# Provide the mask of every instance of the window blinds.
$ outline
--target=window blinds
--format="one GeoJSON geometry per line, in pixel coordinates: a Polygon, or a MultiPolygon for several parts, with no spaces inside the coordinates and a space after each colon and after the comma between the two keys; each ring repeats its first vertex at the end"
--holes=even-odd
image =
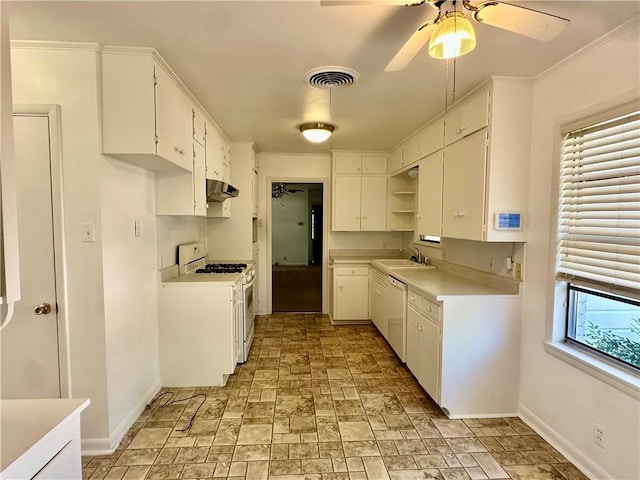
{"type": "Polygon", "coordinates": [[[612,119],[568,132],[565,136],[562,148],[558,240],[558,255],[557,270],[558,278],[572,282],[601,285],[614,292],[640,294],[640,109],[612,119]]]}

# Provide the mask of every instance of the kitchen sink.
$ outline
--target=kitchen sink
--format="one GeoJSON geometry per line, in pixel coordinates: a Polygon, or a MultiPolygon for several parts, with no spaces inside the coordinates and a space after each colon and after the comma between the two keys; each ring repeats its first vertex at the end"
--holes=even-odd
{"type": "Polygon", "coordinates": [[[411,260],[405,259],[380,259],[375,261],[386,267],[391,268],[396,268],[400,267],[404,268],[411,267],[425,267],[425,265],[416,262],[411,260]]]}

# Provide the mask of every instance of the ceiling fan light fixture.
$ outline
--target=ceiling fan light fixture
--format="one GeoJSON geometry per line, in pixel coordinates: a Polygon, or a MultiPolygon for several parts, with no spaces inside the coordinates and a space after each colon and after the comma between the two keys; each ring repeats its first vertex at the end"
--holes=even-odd
{"type": "Polygon", "coordinates": [[[312,122],[303,124],[298,127],[303,136],[309,141],[313,143],[321,143],[327,140],[333,132],[335,128],[335,126],[331,124],[319,122],[312,122]]]}
{"type": "Polygon", "coordinates": [[[437,23],[431,36],[429,47],[429,53],[432,58],[445,59],[458,57],[470,52],[475,48],[476,44],[475,33],[471,24],[464,16],[462,12],[457,11],[447,12],[437,23]]]}

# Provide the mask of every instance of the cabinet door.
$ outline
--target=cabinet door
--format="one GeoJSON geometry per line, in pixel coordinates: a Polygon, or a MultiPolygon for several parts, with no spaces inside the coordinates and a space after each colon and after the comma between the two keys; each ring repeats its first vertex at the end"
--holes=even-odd
{"type": "Polygon", "coordinates": [[[416,134],[409,138],[403,145],[403,151],[402,166],[406,167],[418,161],[420,157],[420,153],[419,136],[416,134]]]}
{"type": "Polygon", "coordinates": [[[252,212],[253,218],[257,218],[258,214],[258,173],[256,169],[252,169],[251,177],[252,181],[252,212]]]}
{"type": "Polygon", "coordinates": [[[423,158],[443,148],[444,144],[444,120],[441,119],[428,125],[418,133],[419,153],[419,158],[423,158]]]}
{"type": "Polygon", "coordinates": [[[386,220],[387,178],[379,176],[370,176],[372,177],[362,176],[362,183],[361,206],[361,231],[386,231],[386,220]]]}
{"type": "Polygon", "coordinates": [[[205,170],[206,166],[205,159],[205,147],[197,142],[193,141],[193,188],[194,214],[197,216],[206,216],[207,203],[206,200],[206,185],[205,170]]]}
{"type": "Polygon", "coordinates": [[[386,320],[386,313],[384,310],[384,305],[383,301],[387,288],[388,287],[375,280],[372,280],[370,284],[370,292],[369,292],[371,300],[370,305],[370,312],[371,320],[382,335],[386,338],[388,334],[388,326],[386,320]]]}
{"type": "Polygon", "coordinates": [[[487,126],[489,122],[489,90],[455,107],[445,115],[445,145],[449,145],[487,126]]]}
{"type": "Polygon", "coordinates": [[[402,168],[402,163],[403,147],[399,145],[395,150],[391,152],[388,162],[388,169],[390,173],[394,173],[402,168]]]}
{"type": "Polygon", "coordinates": [[[363,174],[387,174],[387,155],[366,155],[361,157],[361,161],[362,171],[363,174]]]}
{"type": "Polygon", "coordinates": [[[231,183],[231,147],[229,142],[223,137],[222,140],[222,179],[224,182],[231,183]]]}
{"type": "Polygon", "coordinates": [[[335,155],[335,169],[334,174],[357,174],[361,173],[361,155],[335,155]]]}
{"type": "Polygon", "coordinates": [[[413,307],[408,307],[407,312],[407,333],[406,356],[406,365],[420,383],[419,378],[421,376],[420,363],[420,345],[419,324],[421,316],[413,307]]]}
{"type": "Polygon", "coordinates": [[[420,344],[419,349],[420,376],[419,382],[431,397],[439,404],[440,398],[441,341],[441,328],[426,317],[420,316],[419,329],[420,344]]]}
{"type": "Polygon", "coordinates": [[[417,233],[420,235],[427,235],[440,237],[442,229],[442,202],[443,180],[443,164],[444,150],[432,154],[421,160],[419,165],[418,188],[418,198],[417,233]]]}
{"type": "Polygon", "coordinates": [[[333,231],[360,231],[360,210],[361,188],[361,177],[357,176],[336,176],[334,180],[333,211],[333,231]]]}
{"type": "Polygon", "coordinates": [[[485,195],[485,184],[487,149],[487,130],[482,130],[452,145],[446,147],[444,157],[442,231],[442,237],[465,239],[483,241],[485,195]]]}
{"type": "Polygon", "coordinates": [[[337,275],[335,283],[334,306],[334,318],[340,320],[356,320],[368,318],[368,276],[360,275],[337,275]]]}
{"type": "Polygon", "coordinates": [[[206,178],[209,179],[222,180],[223,176],[223,145],[222,136],[216,127],[207,123],[206,142],[206,178]]]}
{"type": "Polygon", "coordinates": [[[172,161],[188,171],[192,171],[191,147],[193,135],[192,128],[192,108],[191,104],[186,96],[171,79],[163,69],[156,65],[155,69],[156,83],[155,89],[156,101],[156,116],[157,154],[172,161]]]}
{"type": "Polygon", "coordinates": [[[193,107],[192,112],[192,124],[193,140],[197,142],[204,147],[206,143],[206,124],[204,114],[199,110],[193,107]]]}

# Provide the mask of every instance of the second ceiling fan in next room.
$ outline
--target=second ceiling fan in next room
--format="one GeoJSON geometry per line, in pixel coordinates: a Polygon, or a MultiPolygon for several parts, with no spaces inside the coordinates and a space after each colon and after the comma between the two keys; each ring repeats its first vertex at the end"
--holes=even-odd
{"type": "Polygon", "coordinates": [[[372,5],[400,5],[408,7],[418,7],[429,4],[437,13],[429,12],[421,26],[416,30],[386,66],[385,71],[396,71],[405,68],[430,39],[429,52],[433,58],[451,58],[459,56],[472,50],[475,46],[475,36],[471,23],[464,17],[464,11],[468,11],[475,21],[500,28],[541,41],[551,40],[561,33],[569,24],[569,20],[558,16],[517,5],[498,1],[488,1],[472,4],[470,0],[424,0],[413,2],[409,0],[321,0],[321,5],[326,6],[357,5],[363,6],[372,5]],[[445,43],[453,37],[458,37],[453,43],[453,48],[445,43]]]}

